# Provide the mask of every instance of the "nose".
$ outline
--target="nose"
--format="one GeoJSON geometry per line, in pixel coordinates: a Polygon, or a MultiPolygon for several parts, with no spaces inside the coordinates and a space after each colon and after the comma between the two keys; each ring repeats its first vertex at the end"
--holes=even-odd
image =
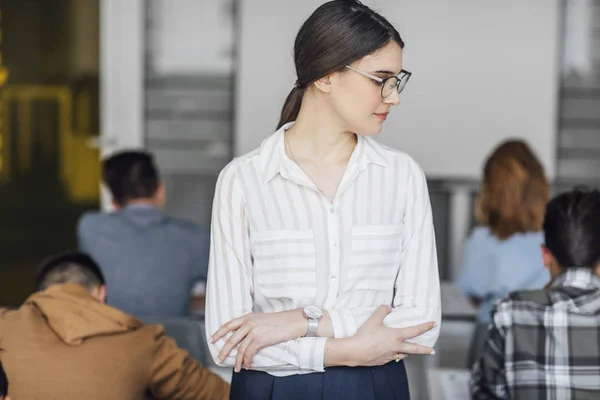
{"type": "Polygon", "coordinates": [[[385,104],[389,104],[393,106],[396,106],[400,104],[400,93],[399,95],[398,91],[394,90],[388,97],[384,98],[384,102],[385,104]]]}

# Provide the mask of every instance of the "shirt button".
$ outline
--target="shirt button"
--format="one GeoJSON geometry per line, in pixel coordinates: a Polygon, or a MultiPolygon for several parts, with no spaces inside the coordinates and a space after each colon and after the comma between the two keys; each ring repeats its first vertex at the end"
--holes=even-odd
{"type": "Polygon", "coordinates": [[[335,211],[333,208],[330,208],[329,211],[332,215],[335,211]]]}
{"type": "Polygon", "coordinates": [[[336,247],[337,246],[337,242],[333,241],[331,244],[332,247],[336,247]]]}
{"type": "Polygon", "coordinates": [[[334,281],[336,281],[337,280],[337,276],[331,276],[331,280],[334,281]]]}

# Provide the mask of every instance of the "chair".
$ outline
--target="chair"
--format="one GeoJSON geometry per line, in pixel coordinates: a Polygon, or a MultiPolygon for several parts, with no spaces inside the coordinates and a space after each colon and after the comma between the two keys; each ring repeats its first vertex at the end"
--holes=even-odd
{"type": "Polygon", "coordinates": [[[205,334],[205,325],[203,320],[181,317],[180,318],[172,317],[165,318],[161,317],[146,317],[140,319],[146,324],[158,324],[163,325],[167,334],[174,339],[178,346],[189,352],[192,357],[204,366],[212,366],[214,363],[210,355],[205,334]]]}
{"type": "Polygon", "coordinates": [[[462,400],[470,398],[469,385],[470,371],[466,369],[436,368],[427,369],[427,378],[428,398],[434,400],[462,400]]]}

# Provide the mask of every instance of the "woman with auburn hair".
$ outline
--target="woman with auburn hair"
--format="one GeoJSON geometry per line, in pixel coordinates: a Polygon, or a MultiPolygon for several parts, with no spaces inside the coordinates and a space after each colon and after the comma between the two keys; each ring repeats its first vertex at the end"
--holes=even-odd
{"type": "Polygon", "coordinates": [[[549,199],[549,186],[542,166],[531,149],[525,142],[518,140],[510,140],[501,144],[486,161],[484,169],[482,186],[476,202],[475,214],[480,226],[474,228],[466,243],[461,270],[457,282],[458,288],[470,298],[475,305],[479,307],[478,319],[479,323],[471,351],[469,365],[477,357],[483,344],[492,306],[496,300],[505,296],[510,292],[521,289],[537,289],[547,284],[550,278],[548,271],[544,268],[540,251],[540,247],[543,243],[542,227],[545,207],[549,199]]]}

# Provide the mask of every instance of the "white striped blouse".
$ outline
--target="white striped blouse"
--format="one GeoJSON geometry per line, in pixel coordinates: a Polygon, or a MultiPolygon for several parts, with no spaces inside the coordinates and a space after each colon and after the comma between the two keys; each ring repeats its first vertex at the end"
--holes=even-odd
{"type": "MultiPolygon", "coordinates": [[[[441,313],[439,280],[433,223],[425,176],[415,161],[406,154],[381,145],[371,138],[358,136],[358,141],[333,201],[328,200],[299,167],[285,154],[283,133],[294,123],[289,123],[266,139],[259,148],[232,161],[221,173],[217,183],[212,212],[211,247],[207,287],[206,328],[208,338],[227,321],[251,312],[277,312],[314,305],[330,313],[335,338],[352,337],[378,306],[385,304],[394,308],[384,321],[388,327],[406,327],[434,320],[438,327],[412,340],[417,343],[433,347],[439,334],[441,313]]],[[[279,376],[324,371],[323,360],[326,338],[300,338],[262,349],[254,357],[251,367],[279,376]]],[[[208,346],[215,361],[226,340],[208,346]]],[[[234,366],[236,353],[235,349],[222,365],[234,366]]]]}

